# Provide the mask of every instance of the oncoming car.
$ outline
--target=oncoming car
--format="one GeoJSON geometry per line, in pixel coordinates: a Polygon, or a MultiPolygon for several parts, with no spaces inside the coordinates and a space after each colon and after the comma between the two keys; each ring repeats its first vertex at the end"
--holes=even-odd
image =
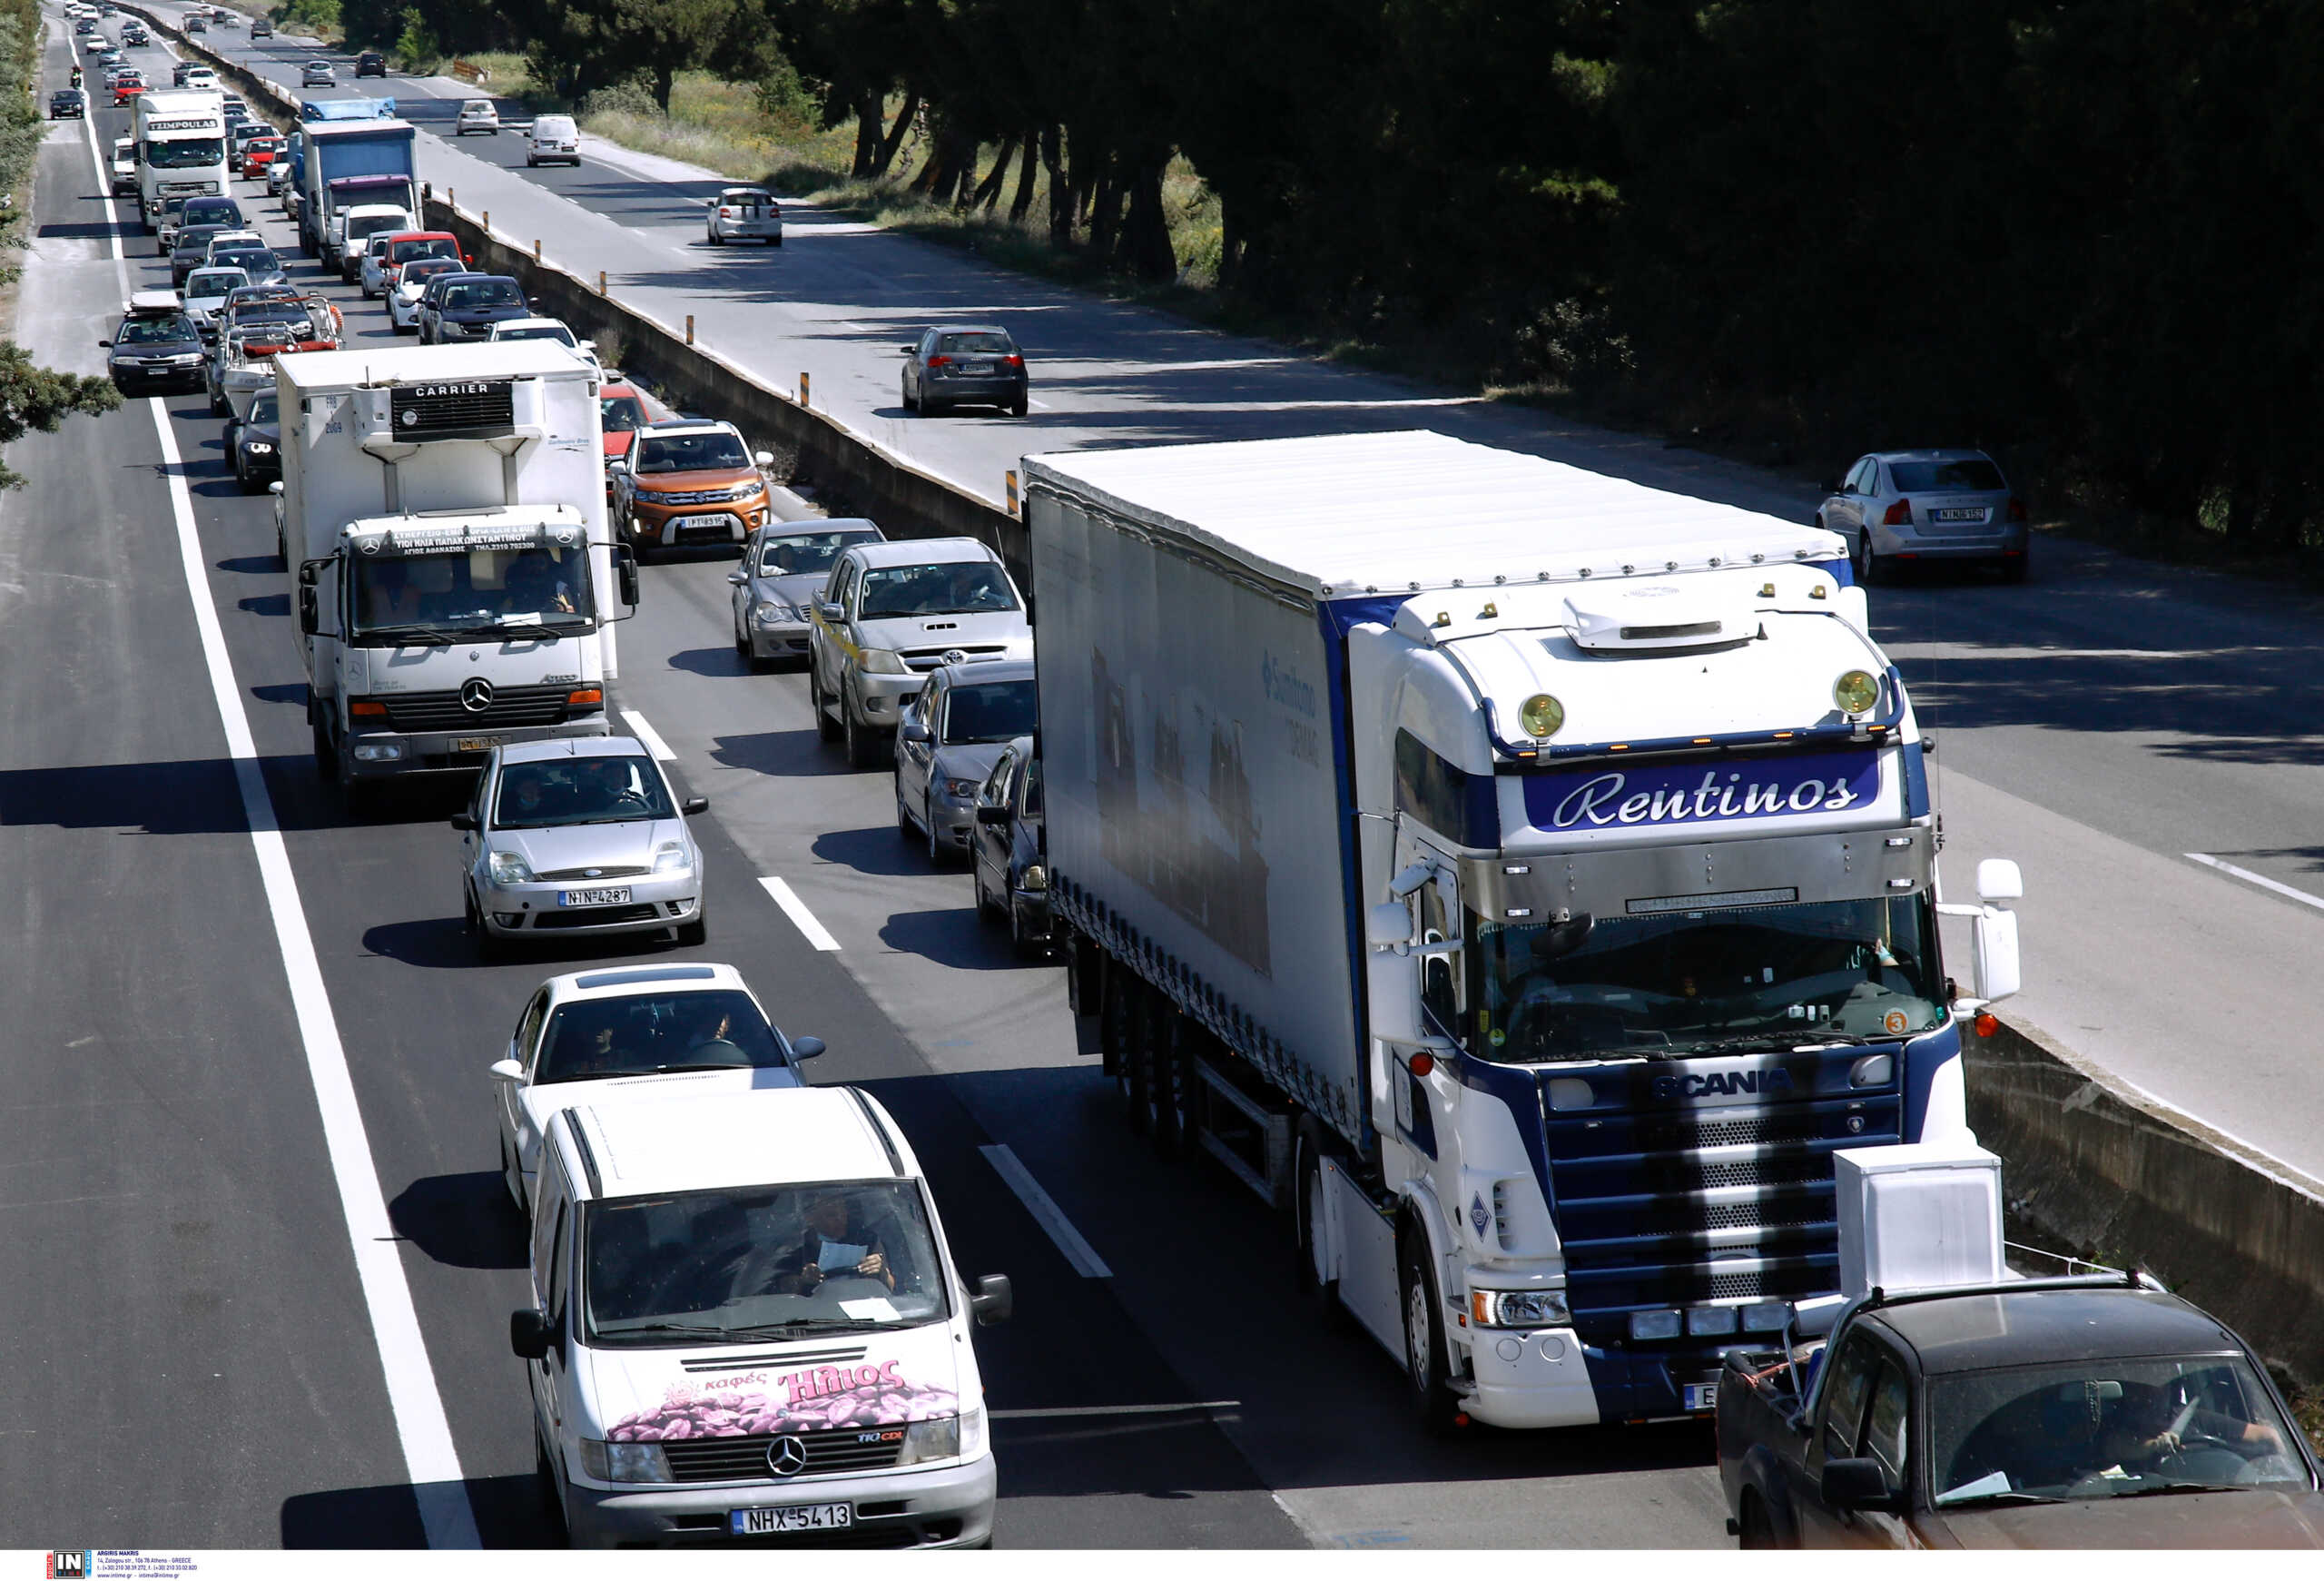
{"type": "Polygon", "coordinates": [[[771,452],[751,452],[731,423],[673,419],[642,429],[627,457],[613,467],[615,527],[632,545],[670,547],[704,542],[739,545],[768,518],[769,507],[763,469],[773,464],[771,452]]]}
{"type": "Polygon", "coordinates": [[[419,327],[419,302],[428,282],[440,274],[467,272],[467,264],[457,258],[428,257],[399,264],[397,283],[385,292],[391,326],[396,333],[417,332],[419,327]]]}
{"type": "Polygon", "coordinates": [[[201,388],[206,380],[204,349],[198,328],[185,313],[175,291],[138,292],[113,337],[98,343],[110,351],[107,369],[123,396],[159,390],[182,390],[201,388]]]}
{"type": "Polygon", "coordinates": [[[461,833],[464,916],[481,955],[492,956],[509,940],[669,930],[682,944],[700,944],[706,937],[702,855],[684,820],[708,808],[706,797],[678,799],[654,757],[633,737],[595,736],[505,744],[492,748],[468,808],[451,821],[461,833]]]}

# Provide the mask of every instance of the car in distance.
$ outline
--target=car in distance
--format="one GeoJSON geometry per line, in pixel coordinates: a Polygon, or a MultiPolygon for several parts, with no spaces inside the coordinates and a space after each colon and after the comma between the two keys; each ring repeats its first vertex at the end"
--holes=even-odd
{"type": "Polygon", "coordinates": [[[201,267],[190,272],[181,294],[185,311],[206,338],[215,335],[215,317],[223,308],[231,291],[252,283],[248,272],[239,266],[216,265],[201,267]]]}
{"type": "Polygon", "coordinates": [[[499,321],[491,326],[487,340],[495,343],[526,341],[547,341],[566,347],[594,365],[596,361],[595,342],[577,339],[562,321],[551,318],[529,317],[499,321]]]}
{"type": "Polygon", "coordinates": [[[204,351],[197,326],[184,312],[175,291],[137,292],[113,336],[97,343],[109,351],[108,371],[118,390],[125,396],[165,390],[182,391],[199,388],[205,382],[204,351]]]}
{"type": "Polygon", "coordinates": [[[894,797],[899,831],[907,838],[923,838],[931,865],[940,866],[969,849],[975,826],[976,797],[1008,743],[1032,732],[1039,721],[1033,665],[1026,660],[997,662],[945,664],[931,672],[899,726],[895,742],[894,797]]]}
{"type": "Polygon", "coordinates": [[[527,141],[527,163],[528,167],[552,162],[564,163],[577,166],[581,163],[577,142],[577,129],[574,117],[565,114],[542,114],[536,117],[527,141]]]}
{"type": "Polygon", "coordinates": [[[261,493],[267,484],[281,476],[281,441],[278,397],[273,390],[261,390],[252,397],[247,418],[229,423],[224,439],[234,475],[242,494],[261,493]]]}
{"type": "Polygon", "coordinates": [[[1004,328],[989,325],[926,331],[918,341],[902,348],[907,358],[901,375],[901,402],[906,410],[931,417],[960,405],[991,405],[1024,417],[1029,408],[1029,377],[1020,348],[1004,328]]]}
{"type": "Polygon", "coordinates": [[[614,499],[614,461],[626,458],[638,433],[650,420],[640,390],[614,373],[600,388],[601,429],[606,476],[606,495],[609,509],[614,499]]]}
{"type": "Polygon", "coordinates": [[[114,196],[137,193],[139,182],[134,138],[114,139],[110,162],[110,186],[114,196]]]}
{"type": "Polygon", "coordinates": [[[740,546],[771,514],[763,469],[773,461],[770,452],[752,453],[732,423],[681,419],[653,423],[639,430],[627,456],[613,466],[615,529],[639,551],[708,542],[740,546]]]}
{"type": "Polygon", "coordinates": [[[481,98],[463,101],[456,119],[456,135],[464,136],[473,133],[487,133],[497,136],[501,130],[497,107],[493,100],[481,98]]]}
{"type": "Polygon", "coordinates": [[[417,332],[420,301],[429,282],[438,276],[468,272],[466,264],[456,258],[429,257],[413,260],[399,266],[396,284],[385,293],[391,324],[395,333],[417,332]]]}
{"type": "Polygon", "coordinates": [[[779,247],[783,243],[781,211],[775,199],[763,188],[731,185],[708,201],[707,242],[714,247],[734,240],[760,240],[767,245],[779,247]]]}
{"type": "Polygon", "coordinates": [[[1861,457],[1845,475],[1830,483],[1814,524],[1841,535],[1850,544],[1856,581],[1875,585],[1900,562],[1972,561],[1995,565],[2007,581],[2023,581],[2029,568],[2029,526],[2024,505],[1989,455],[1974,450],[1922,450],[1876,453],[1861,457]]]}
{"type": "Polygon", "coordinates": [[[189,35],[206,34],[208,27],[207,20],[202,16],[195,14],[188,14],[184,18],[182,24],[182,31],[189,35]]]}
{"type": "Polygon", "coordinates": [[[117,74],[111,85],[115,107],[125,104],[145,91],[145,85],[141,73],[132,69],[123,69],[117,74]]]}
{"type": "Polygon", "coordinates": [[[1733,1528],[1745,1546],[2042,1547],[2324,1546],[2324,1499],[2318,1464],[2260,1363],[2239,1338],[2206,1313],[2133,1274],[1926,1289],[1814,1303],[1837,1322],[1822,1345],[1796,1343],[1807,1314],[1797,1311],[1778,1349],[1729,1349],[1715,1393],[1718,1466],[1733,1528]]]}
{"type": "Polygon", "coordinates": [[[385,55],[379,51],[366,51],[358,55],[354,74],[358,79],[367,76],[376,76],[384,79],[388,74],[388,66],[385,55]]]}
{"type": "Polygon", "coordinates": [[[328,87],[336,85],[334,67],[328,60],[311,59],[302,64],[300,85],[303,87],[317,86],[328,87]]]}
{"type": "Polygon", "coordinates": [[[464,915],[481,955],[492,956],[507,942],[671,929],[681,944],[700,944],[706,937],[703,859],[684,819],[707,809],[704,796],[678,799],[654,757],[634,737],[596,736],[504,744],[492,748],[468,810],[451,820],[461,835],[464,915]]]}
{"type": "Polygon", "coordinates": [[[820,1038],[788,1039],[776,1028],[737,970],[724,963],[686,963],[581,973],[551,977],[530,997],[501,1059],[492,1065],[503,1180],[518,1211],[529,1213],[541,1143],[550,1117],[573,1103],[642,1091],[692,1095],[803,1086],[802,1062],[823,1052],[820,1038]]]}
{"type": "Polygon", "coordinates": [[[287,147],[286,140],[276,134],[261,134],[245,141],[241,151],[241,173],[246,179],[263,179],[273,163],[282,157],[287,147]]]}
{"type": "Polygon", "coordinates": [[[248,34],[252,40],[273,37],[274,30],[271,20],[263,16],[253,17],[248,34]]]}
{"type": "Polygon", "coordinates": [[[970,846],[972,876],[980,918],[1002,920],[1019,954],[1030,954],[1046,946],[1050,932],[1050,915],[1042,835],[1042,767],[1029,734],[1014,739],[1000,756],[978,795],[970,846]]]}
{"type": "Polygon", "coordinates": [[[736,652],[754,669],[764,669],[779,659],[804,659],[809,650],[809,608],[827,580],[837,554],[853,544],[883,541],[883,536],[874,522],[862,519],[832,519],[815,521],[767,521],[747,543],[742,566],[728,575],[736,652]]]}
{"type": "Polygon", "coordinates": [[[87,104],[86,94],[80,89],[67,88],[54,92],[50,98],[48,114],[50,119],[69,118],[85,118],[87,104]]]}
{"type": "Polygon", "coordinates": [[[842,552],[812,612],[809,691],[819,735],[824,741],[843,740],[850,766],[862,770],[879,766],[891,732],[929,673],[941,665],[1031,658],[1034,641],[1020,597],[996,553],[979,539],[964,537],[855,545],[842,552]]]}

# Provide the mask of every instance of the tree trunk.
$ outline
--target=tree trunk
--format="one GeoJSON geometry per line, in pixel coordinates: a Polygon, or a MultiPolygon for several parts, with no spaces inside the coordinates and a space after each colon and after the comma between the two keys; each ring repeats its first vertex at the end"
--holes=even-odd
{"type": "Polygon", "coordinates": [[[875,165],[872,173],[875,178],[886,176],[906,136],[914,124],[921,104],[920,95],[916,90],[908,91],[895,121],[881,144],[875,165]]]}
{"type": "Polygon", "coordinates": [[[1130,226],[1127,250],[1130,264],[1140,278],[1159,283],[1176,280],[1178,266],[1169,232],[1162,189],[1167,159],[1151,159],[1137,169],[1131,194],[1130,226]]]}
{"type": "Polygon", "coordinates": [[[1241,241],[1238,222],[1240,204],[1226,194],[1220,193],[1221,243],[1215,286],[1222,294],[1230,293],[1236,289],[1239,274],[1241,241]]]}
{"type": "Polygon", "coordinates": [[[1058,126],[1052,124],[1043,126],[1039,139],[1040,154],[1049,181],[1049,241],[1052,246],[1062,250],[1072,245],[1074,223],[1073,191],[1066,173],[1058,126]]]}
{"type": "Polygon", "coordinates": [[[851,174],[853,179],[862,180],[871,177],[877,168],[882,140],[882,123],[883,108],[881,95],[875,92],[866,91],[856,98],[857,136],[851,174]]]}
{"type": "Polygon", "coordinates": [[[996,206],[1019,142],[1019,135],[1012,133],[1002,145],[990,172],[970,197],[969,207],[982,207],[989,212],[996,206]]]}
{"type": "Polygon", "coordinates": [[[1117,177],[1118,162],[1109,156],[1104,163],[1097,182],[1088,221],[1090,250],[1102,261],[1111,261],[1119,233],[1119,206],[1120,184],[1117,177]]]}
{"type": "Polygon", "coordinates": [[[1009,217],[1011,223],[1021,225],[1029,211],[1034,193],[1034,185],[1039,152],[1040,133],[1036,129],[1024,133],[1021,161],[1016,194],[1011,203],[1009,217]]]}
{"type": "Polygon", "coordinates": [[[674,67],[665,61],[655,65],[654,73],[654,94],[656,104],[665,117],[669,114],[671,95],[674,88],[674,67]]]}

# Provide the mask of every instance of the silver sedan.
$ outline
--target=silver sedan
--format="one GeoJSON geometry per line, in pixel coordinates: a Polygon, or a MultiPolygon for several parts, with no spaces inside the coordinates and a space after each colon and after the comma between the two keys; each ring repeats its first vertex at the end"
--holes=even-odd
{"type": "Polygon", "coordinates": [[[603,736],[509,744],[495,748],[479,777],[470,807],[451,820],[461,834],[465,922],[482,956],[493,957],[511,940],[672,930],[682,945],[706,940],[703,855],[684,820],[707,808],[706,797],[676,798],[659,766],[634,737],[603,736]]]}
{"type": "Polygon", "coordinates": [[[813,521],[771,521],[757,531],[745,548],[743,566],[727,575],[732,595],[733,628],[736,652],[758,670],[782,659],[807,660],[810,653],[809,608],[828,581],[831,567],[840,551],[853,543],[884,541],[875,523],[860,518],[813,521]]]}
{"type": "Polygon", "coordinates": [[[898,828],[908,838],[923,835],[931,865],[942,864],[970,848],[978,795],[1006,746],[1036,728],[1038,709],[1034,664],[1029,659],[947,665],[932,671],[900,724],[895,745],[895,796],[898,828]]]}
{"type": "Polygon", "coordinates": [[[1815,525],[1840,534],[1849,543],[1856,581],[1866,586],[1877,583],[1900,562],[1968,560],[1992,562],[2008,581],[2024,581],[2029,566],[2029,529],[2025,509],[1991,458],[1977,450],[1929,450],[1877,453],[1862,457],[1844,477],[1830,484],[1815,525]]]}

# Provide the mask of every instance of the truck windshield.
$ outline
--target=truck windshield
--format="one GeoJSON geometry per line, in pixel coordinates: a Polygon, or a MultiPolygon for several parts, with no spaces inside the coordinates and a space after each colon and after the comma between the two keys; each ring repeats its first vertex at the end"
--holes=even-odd
{"type": "Polygon", "coordinates": [[[1932,1497],[1938,1507],[2102,1498],[2168,1490],[2290,1484],[2306,1489],[2312,1480],[2296,1455],[2290,1429],[2246,1361],[2238,1356],[2111,1359],[1937,1376],[1929,1387],[1932,1497]]]}
{"type": "Polygon", "coordinates": [[[582,631],[590,628],[594,613],[586,549],[579,546],[467,549],[443,554],[350,558],[355,643],[373,646],[472,637],[521,639],[542,632],[582,631]]]}
{"type": "Polygon", "coordinates": [[[224,156],[223,142],[219,139],[191,139],[182,141],[150,142],[146,144],[145,162],[154,169],[182,169],[213,165],[222,163],[224,156]]]}
{"type": "Polygon", "coordinates": [[[1936,1027],[1944,1014],[1933,909],[1925,894],[1884,898],[1593,919],[1588,925],[1512,923],[1471,915],[1467,1013],[1475,1020],[1471,1049],[1483,1058],[1517,1063],[1723,1049],[1747,1045],[1907,1036],[1936,1027]]]}
{"type": "Polygon", "coordinates": [[[705,1340],[782,1338],[787,1333],[906,1327],[946,1316],[945,1280],[917,1183],[905,1180],[733,1189],[595,1202],[586,1206],[583,1258],[587,1339],[596,1346],[701,1344],[705,1340]]]}

